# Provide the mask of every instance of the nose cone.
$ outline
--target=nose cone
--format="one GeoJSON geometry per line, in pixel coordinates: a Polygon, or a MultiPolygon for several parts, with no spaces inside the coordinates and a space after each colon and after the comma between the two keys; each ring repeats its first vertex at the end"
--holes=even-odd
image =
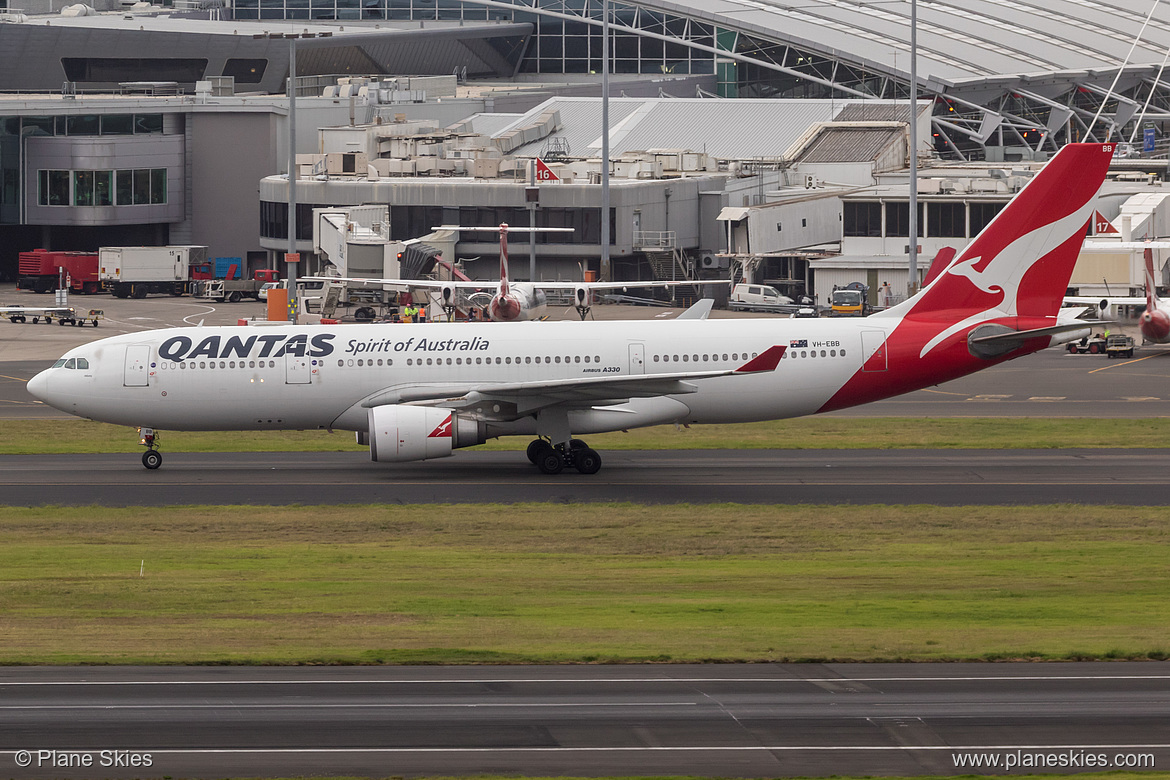
{"type": "Polygon", "coordinates": [[[44,370],[32,378],[27,384],[27,389],[29,393],[39,400],[48,403],[48,396],[47,398],[50,370],[44,370]]]}

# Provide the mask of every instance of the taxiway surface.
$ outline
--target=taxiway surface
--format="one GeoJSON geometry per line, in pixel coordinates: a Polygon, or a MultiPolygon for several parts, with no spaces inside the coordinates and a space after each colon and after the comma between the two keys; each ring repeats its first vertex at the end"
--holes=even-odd
{"type": "Polygon", "coordinates": [[[732,776],[965,774],[972,770],[956,767],[959,754],[1005,755],[1104,756],[1108,769],[1127,762],[1162,768],[1170,763],[1170,676],[1160,663],[1090,663],[1086,664],[855,664],[660,666],[245,668],[13,668],[0,670],[0,770],[8,777],[98,777],[464,774],[623,775],[679,774],[732,776]],[[150,757],[149,767],[59,767],[53,750],[92,756],[96,765],[103,750],[150,757]]]}
{"type": "Polygon", "coordinates": [[[590,477],[569,470],[557,476],[541,475],[520,452],[462,452],[449,459],[405,464],[373,464],[366,453],[165,453],[163,467],[155,472],[144,469],[137,454],[0,456],[0,495],[6,505],[79,505],[272,504],[462,503],[531,501],[562,502],[626,501],[649,504],[725,502],[754,503],[924,503],[944,505],[1002,505],[1048,503],[1162,505],[1170,501],[1170,450],[1067,449],[1059,450],[790,450],[603,451],[603,471],[590,477]]]}

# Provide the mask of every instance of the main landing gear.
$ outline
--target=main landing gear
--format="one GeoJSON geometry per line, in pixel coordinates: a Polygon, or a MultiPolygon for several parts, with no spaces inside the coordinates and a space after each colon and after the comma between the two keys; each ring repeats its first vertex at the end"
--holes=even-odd
{"type": "Polygon", "coordinates": [[[567,467],[573,467],[583,474],[595,474],[601,469],[601,459],[599,454],[587,446],[585,442],[578,439],[571,439],[567,447],[563,444],[554,445],[544,439],[534,439],[527,448],[527,457],[543,473],[553,475],[558,474],[567,467]]]}
{"type": "Polygon", "coordinates": [[[138,428],[139,444],[148,448],[142,455],[142,462],[144,467],[150,470],[158,469],[162,463],[162,455],[156,448],[158,444],[158,435],[150,428],[138,428]]]}

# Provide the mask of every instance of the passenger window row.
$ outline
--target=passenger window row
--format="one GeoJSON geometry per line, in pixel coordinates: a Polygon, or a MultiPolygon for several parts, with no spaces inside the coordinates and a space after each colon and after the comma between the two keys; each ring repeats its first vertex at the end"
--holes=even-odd
{"type": "Polygon", "coordinates": [[[276,367],[276,361],[272,360],[233,361],[195,361],[191,360],[174,363],[163,362],[158,365],[161,370],[211,369],[220,368],[218,369],[272,368],[276,367]]]}
{"type": "Polygon", "coordinates": [[[746,352],[742,353],[734,353],[713,354],[673,355],[653,355],[653,362],[688,362],[694,362],[729,361],[735,362],[744,361],[758,356],[757,352],[749,353],[746,352]]]}
{"type": "MultiPolygon", "coordinates": [[[[818,355],[818,350],[795,350],[791,349],[786,351],[782,358],[816,358],[818,355]]],[[[826,350],[822,349],[819,352],[819,357],[823,358],[828,357],[846,356],[846,350],[842,349],[839,350],[835,349],[826,350]]]]}

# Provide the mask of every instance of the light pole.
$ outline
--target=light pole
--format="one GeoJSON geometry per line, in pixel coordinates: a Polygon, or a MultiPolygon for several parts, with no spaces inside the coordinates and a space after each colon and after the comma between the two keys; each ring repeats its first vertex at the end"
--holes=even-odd
{"type": "Polygon", "coordinates": [[[288,288],[288,321],[297,323],[297,289],[296,285],[298,256],[296,246],[296,155],[295,110],[296,88],[296,34],[292,33],[289,39],[289,70],[288,93],[289,98],[288,127],[288,246],[286,257],[288,288]]]}
{"type": "Polygon", "coordinates": [[[609,0],[603,0],[602,85],[602,166],[601,179],[602,191],[601,226],[600,278],[603,281],[610,281],[612,277],[610,267],[610,223],[609,219],[610,205],[609,180],[609,59],[609,19],[610,11],[609,0]]]}
{"type": "Polygon", "coordinates": [[[910,63],[910,122],[909,133],[910,181],[909,204],[909,264],[908,297],[914,295],[918,289],[917,256],[918,252],[917,239],[918,225],[917,202],[917,82],[916,53],[917,41],[916,14],[917,0],[911,0],[910,33],[911,50],[910,63]]]}

